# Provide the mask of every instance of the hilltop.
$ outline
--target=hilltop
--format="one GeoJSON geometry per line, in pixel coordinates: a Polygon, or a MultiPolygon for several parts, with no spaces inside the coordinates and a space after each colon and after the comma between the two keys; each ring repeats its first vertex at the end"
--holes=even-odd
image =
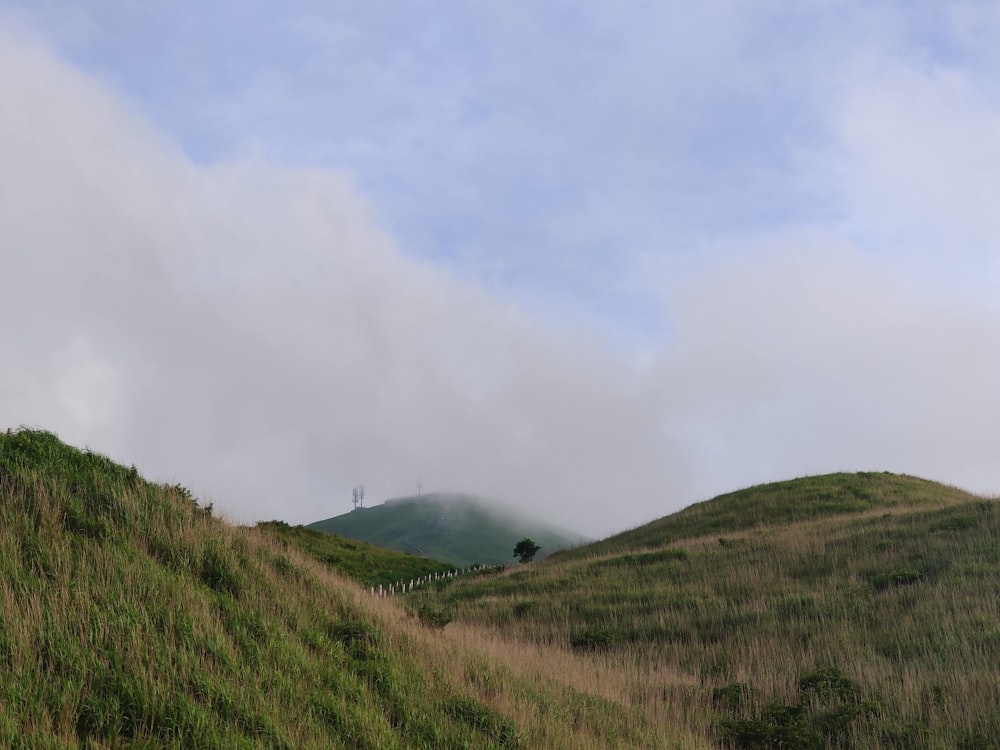
{"type": "Polygon", "coordinates": [[[763,484],[721,495],[707,501],[696,503],[675,513],[576,550],[575,554],[585,556],[622,550],[660,547],[679,540],[813,520],[821,518],[862,513],[873,510],[972,502],[980,499],[963,490],[920,478],[883,472],[829,474],[763,484]]]}
{"type": "Polygon", "coordinates": [[[457,643],[435,620],[433,628],[406,614],[395,600],[372,597],[352,582],[263,530],[229,526],[202,507],[183,486],[148,483],[135,469],[66,445],[48,432],[23,430],[0,436],[0,746],[13,749],[93,747],[304,748],[413,748],[660,747],[671,735],[627,714],[618,704],[574,689],[548,676],[486,656],[480,648],[457,643]]]}
{"type": "Polygon", "coordinates": [[[539,558],[582,542],[583,537],[474,496],[449,493],[435,493],[387,500],[384,504],[355,510],[339,516],[308,524],[307,528],[367,542],[378,546],[424,556],[457,566],[507,564],[513,561],[512,549],[521,538],[530,537],[541,546],[539,558]]]}
{"type": "Polygon", "coordinates": [[[496,638],[495,652],[535,645],[544,664],[556,654],[573,654],[590,665],[605,694],[627,696],[625,704],[654,723],[681,727],[722,747],[757,748],[1000,748],[1000,618],[995,591],[1000,583],[1000,511],[995,501],[914,477],[866,472],[813,477],[759,486],[715,498],[609,539],[566,552],[492,580],[459,580],[438,592],[418,592],[462,622],[496,638]]]}

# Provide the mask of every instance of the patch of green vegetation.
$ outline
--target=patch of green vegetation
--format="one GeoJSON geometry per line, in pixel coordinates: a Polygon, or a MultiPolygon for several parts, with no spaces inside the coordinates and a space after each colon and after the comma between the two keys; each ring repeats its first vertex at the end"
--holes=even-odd
{"type": "Polygon", "coordinates": [[[717,732],[721,741],[737,748],[787,748],[791,750],[817,750],[827,748],[852,746],[852,727],[860,721],[879,712],[878,703],[863,700],[858,686],[838,668],[821,664],[799,678],[797,700],[789,705],[774,700],[767,702],[757,715],[748,715],[747,686],[737,683],[713,691],[713,698],[722,712],[717,722],[717,732]]]}
{"type": "Polygon", "coordinates": [[[570,638],[570,646],[576,650],[589,651],[606,650],[623,643],[624,639],[620,633],[607,628],[591,627],[574,634],[570,638]]]}
{"type": "Polygon", "coordinates": [[[680,540],[744,531],[751,529],[830,517],[856,514],[881,508],[931,506],[953,501],[976,502],[978,498],[960,490],[913,477],[886,473],[840,473],[761,485],[716,497],[630,531],[624,532],[592,545],[562,552],[560,556],[569,557],[662,546],[680,540]]]}
{"type": "Polygon", "coordinates": [[[444,603],[439,594],[443,587],[443,582],[439,582],[428,587],[418,589],[408,594],[401,600],[405,611],[423,625],[434,630],[440,630],[453,620],[454,613],[453,608],[450,604],[444,603]]]}
{"type": "Polygon", "coordinates": [[[894,568],[886,571],[868,570],[862,572],[862,576],[872,587],[874,591],[878,592],[892,587],[909,585],[920,581],[922,574],[918,571],[911,568],[894,568]]]}
{"type": "Polygon", "coordinates": [[[449,716],[463,722],[495,740],[501,748],[518,748],[522,746],[520,734],[516,726],[511,722],[498,717],[480,702],[470,698],[453,698],[446,701],[443,705],[444,712],[449,716]]]}
{"type": "MultiPolygon", "coordinates": [[[[455,568],[439,561],[373,545],[364,542],[314,530],[303,526],[292,526],[280,521],[258,522],[257,527],[290,547],[301,550],[323,564],[328,566],[366,586],[390,585],[400,581],[407,582],[437,573],[445,573],[455,568]]],[[[280,567],[283,563],[279,559],[275,564],[280,567]]]]}

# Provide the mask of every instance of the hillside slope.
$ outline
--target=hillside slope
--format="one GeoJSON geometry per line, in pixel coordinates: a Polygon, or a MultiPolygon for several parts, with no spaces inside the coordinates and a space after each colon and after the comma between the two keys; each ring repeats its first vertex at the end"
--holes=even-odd
{"type": "Polygon", "coordinates": [[[541,546],[539,558],[581,542],[582,537],[552,527],[540,521],[523,517],[509,510],[468,495],[439,493],[391,500],[384,504],[358,510],[310,524],[308,528],[364,541],[379,546],[429,557],[461,567],[477,564],[504,564],[513,562],[513,548],[521,538],[530,537],[541,546]]]}
{"type": "Polygon", "coordinates": [[[457,581],[438,592],[418,592],[471,626],[490,630],[511,649],[533,643],[591,660],[607,683],[652,722],[686,727],[726,748],[1000,748],[1000,608],[1000,510],[996,502],[917,478],[884,474],[840,474],[766,485],[719,497],[648,525],[490,580],[457,581]]]}
{"type": "Polygon", "coordinates": [[[259,522],[256,527],[282,544],[304,552],[314,559],[365,586],[386,585],[450,571],[455,567],[426,557],[422,557],[315,530],[278,521],[259,522]]]}
{"type": "Polygon", "coordinates": [[[136,747],[221,748],[463,748],[659,746],[663,738],[614,704],[492,661],[407,617],[393,600],[367,596],[355,585],[258,530],[228,526],[197,505],[184,488],[155,485],[101,456],[69,448],[49,433],[25,430],[0,436],[0,748],[136,747]]]}
{"type": "Polygon", "coordinates": [[[696,503],[678,512],[581,548],[563,554],[591,556],[597,553],[659,547],[679,540],[836,516],[856,514],[874,510],[958,502],[971,502],[979,499],[962,490],[919,478],[882,472],[840,473],[795,479],[755,486],[722,495],[707,501],[696,503]]]}

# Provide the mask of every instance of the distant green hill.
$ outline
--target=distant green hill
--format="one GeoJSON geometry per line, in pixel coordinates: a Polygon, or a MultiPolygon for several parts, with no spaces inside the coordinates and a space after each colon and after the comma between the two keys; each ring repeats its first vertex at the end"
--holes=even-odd
{"type": "Polygon", "coordinates": [[[557,550],[571,547],[586,541],[582,537],[469,495],[438,493],[390,500],[381,505],[360,509],[335,517],[309,524],[307,528],[367,542],[379,546],[428,557],[461,567],[477,564],[513,563],[513,548],[520,539],[529,537],[542,547],[538,554],[539,560],[557,550]]]}

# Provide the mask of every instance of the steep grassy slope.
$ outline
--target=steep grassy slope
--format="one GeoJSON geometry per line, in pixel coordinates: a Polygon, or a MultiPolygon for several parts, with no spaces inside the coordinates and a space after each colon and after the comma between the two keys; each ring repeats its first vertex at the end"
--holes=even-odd
{"type": "Polygon", "coordinates": [[[1000,510],[995,502],[915,478],[880,474],[840,475],[767,485],[718,498],[636,530],[488,581],[457,581],[437,592],[419,592],[414,599],[434,596],[461,621],[492,632],[510,648],[536,644],[540,664],[562,651],[590,660],[601,679],[652,721],[684,726],[723,747],[1000,748],[1000,510]]]}
{"type": "Polygon", "coordinates": [[[357,586],[258,530],[230,527],[200,508],[183,488],[158,486],[100,456],[75,450],[45,432],[24,431],[0,437],[0,748],[143,747],[222,748],[430,748],[663,746],[666,737],[617,705],[490,660],[407,617],[394,601],[366,596],[357,586]]]}
{"type": "Polygon", "coordinates": [[[453,570],[453,566],[432,559],[381,547],[300,526],[291,526],[281,521],[258,522],[257,527],[283,544],[301,550],[320,562],[366,586],[386,585],[453,570]]]}
{"type": "Polygon", "coordinates": [[[461,567],[479,563],[489,565],[513,562],[512,549],[521,538],[530,537],[541,546],[539,559],[556,550],[569,547],[580,542],[582,537],[555,529],[545,523],[519,516],[513,512],[469,496],[442,493],[393,500],[381,505],[361,509],[308,525],[312,529],[363,541],[383,547],[426,556],[461,567]]]}

